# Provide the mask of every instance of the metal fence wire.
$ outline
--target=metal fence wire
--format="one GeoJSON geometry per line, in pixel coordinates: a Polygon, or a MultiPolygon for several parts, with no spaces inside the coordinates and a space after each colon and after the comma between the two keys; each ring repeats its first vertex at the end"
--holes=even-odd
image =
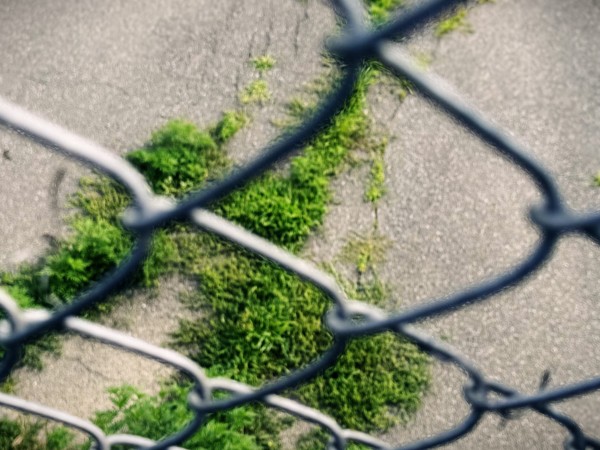
{"type": "Polygon", "coordinates": [[[552,176],[517,143],[431,77],[416,68],[393,41],[409,36],[429,21],[460,2],[456,0],[430,0],[408,10],[377,29],[370,29],[365,19],[364,9],[359,0],[337,0],[332,4],[344,25],[341,35],[327,42],[328,52],[337,57],[344,79],[325,100],[319,110],[293,133],[274,143],[257,158],[225,179],[177,203],[153,195],[144,177],[123,159],[96,144],[0,99],[0,123],[56,151],[94,167],[123,185],[135,201],[123,218],[124,225],[135,233],[136,243],[131,253],[118,268],[59,311],[22,310],[10,296],[0,290],[0,307],[5,318],[0,327],[0,345],[6,350],[0,365],[0,380],[4,380],[14,368],[26,343],[54,330],[74,332],[164,363],[188,375],[195,382],[186,404],[195,416],[187,426],[163,441],[155,442],[141,436],[105,434],[91,422],[8,394],[0,394],[0,405],[62,423],[86,433],[98,449],[107,450],[119,445],[156,449],[174,449],[201,428],[209,414],[257,401],[322,427],[331,436],[328,448],[342,450],[353,441],[377,449],[395,447],[365,433],[344,429],[333,419],[318,411],[277,395],[310,379],[333,364],[352,338],[391,331],[414,342],[419,348],[442,362],[453,364],[466,373],[469,380],[464,387],[464,396],[471,410],[460,424],[435,436],[397,448],[404,449],[426,449],[449,443],[470,432],[487,412],[508,416],[521,409],[531,409],[558,423],[568,431],[567,449],[600,449],[600,441],[584,433],[577,422],[555,409],[553,403],[600,389],[600,377],[556,388],[541,390],[529,396],[489,379],[472,364],[454,350],[413,328],[414,322],[444,314],[473,303],[487,301],[499,291],[522,281],[546,262],[559,239],[568,233],[582,233],[600,246],[600,212],[578,213],[567,209],[552,176]],[[435,300],[389,315],[373,306],[347,299],[331,277],[296,256],[204,209],[261,174],[315,136],[343,106],[350,95],[361,68],[368,60],[378,60],[394,74],[410,81],[418,92],[431,100],[449,115],[519,167],[535,180],[544,198],[544,202],[531,208],[530,216],[541,236],[534,251],[524,260],[504,274],[452,296],[435,300]],[[332,307],[323,320],[335,338],[332,347],[309,366],[259,388],[224,379],[209,379],[201,367],[182,355],[77,317],[85,309],[103,300],[119,289],[146,258],[153,232],[175,220],[185,220],[268,259],[321,289],[331,299],[332,307]],[[228,391],[230,397],[217,399],[212,395],[216,391],[228,391]]]}

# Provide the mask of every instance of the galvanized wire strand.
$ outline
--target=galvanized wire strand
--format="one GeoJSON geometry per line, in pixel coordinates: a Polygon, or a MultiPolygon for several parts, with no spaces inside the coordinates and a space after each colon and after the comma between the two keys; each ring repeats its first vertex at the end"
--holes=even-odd
{"type": "Polygon", "coordinates": [[[557,410],[553,403],[600,389],[600,376],[552,389],[543,386],[538,392],[526,394],[486,377],[475,365],[455,350],[414,327],[415,322],[452,312],[475,302],[491,301],[494,295],[523,281],[547,262],[559,240],[571,233],[581,233],[600,246],[600,211],[582,213],[569,210],[552,175],[521,146],[440,81],[416,68],[394,41],[405,39],[436,17],[462,2],[458,0],[427,0],[374,30],[369,28],[362,3],[357,0],[333,0],[343,28],[341,35],[329,40],[326,46],[341,65],[342,79],[313,116],[288,135],[275,142],[253,161],[222,180],[178,202],[152,194],[144,177],[128,163],[102,147],[0,98],[0,123],[47,147],[90,166],[121,184],[134,200],[123,218],[124,225],[134,233],[135,243],[127,258],[112,272],[58,311],[24,310],[5,292],[0,289],[0,344],[5,350],[0,365],[0,380],[6,379],[18,363],[24,345],[50,331],[71,332],[170,366],[190,378],[193,384],[187,399],[187,406],[194,416],[185,427],[158,443],[142,436],[123,434],[107,435],[90,422],[51,408],[7,394],[0,394],[0,405],[61,423],[87,434],[97,450],[109,450],[119,444],[155,450],[181,450],[181,445],[202,427],[209,414],[257,401],[320,427],[331,436],[329,449],[343,450],[353,441],[375,449],[415,450],[437,447],[455,441],[473,430],[486,414],[498,414],[506,419],[515,418],[515,411],[530,409],[561,425],[569,435],[564,445],[568,449],[600,449],[600,441],[586,434],[576,421],[557,410]],[[283,158],[288,157],[317,135],[343,107],[351,96],[361,70],[370,60],[378,60],[394,74],[411,82],[418,92],[431,100],[443,111],[521,169],[534,180],[545,202],[531,208],[530,217],[541,233],[539,241],[529,255],[507,271],[464,291],[401,311],[387,313],[373,306],[347,298],[332,277],[295,255],[205,209],[210,205],[259,176],[283,158]],[[75,317],[86,309],[103,301],[123,285],[146,259],[153,233],[176,220],[185,220],[202,230],[216,235],[270,261],[321,290],[333,303],[323,322],[333,337],[333,345],[316,360],[273,382],[255,388],[232,380],[207,377],[203,369],[186,357],[174,351],[155,346],[112,329],[75,317]],[[319,411],[278,395],[309,381],[335,363],[351,339],[390,331],[407,340],[440,362],[453,365],[465,374],[464,398],[470,408],[469,414],[450,429],[417,442],[396,446],[357,430],[347,430],[332,418],[319,411]],[[214,392],[227,392],[226,398],[215,398],[214,392]]]}

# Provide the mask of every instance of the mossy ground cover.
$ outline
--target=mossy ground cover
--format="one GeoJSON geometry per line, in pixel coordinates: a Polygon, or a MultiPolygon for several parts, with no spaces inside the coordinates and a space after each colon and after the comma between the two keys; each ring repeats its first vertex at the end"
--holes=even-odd
{"type": "MultiPolygon", "coordinates": [[[[224,376],[255,385],[283,376],[317,358],[332,344],[332,337],[321,322],[331,303],[320,291],[270,263],[181,222],[159,231],[154,238],[153,251],[131,284],[140,287],[156,285],[162,276],[175,271],[198,280],[199,290],[181,300],[191,309],[205,312],[196,319],[184,320],[173,336],[173,346],[186,352],[214,376],[224,376]]],[[[330,182],[342,170],[352,151],[361,149],[376,155],[365,199],[375,202],[383,195],[382,147],[374,147],[365,99],[368,87],[378,78],[379,70],[368,65],[342,113],[290,163],[288,170],[270,172],[211,207],[215,212],[295,253],[300,253],[310,234],[322,224],[332,196],[330,182]]],[[[369,431],[383,431],[416,409],[428,381],[426,358],[411,344],[390,334],[352,341],[343,356],[321,376],[288,394],[335,417],[342,425],[369,431]]],[[[77,211],[71,220],[73,233],[41,262],[12,274],[3,274],[1,282],[23,307],[55,307],[65,303],[119,263],[131,248],[132,238],[120,225],[119,216],[130,202],[121,188],[114,183],[101,178],[83,180],[73,203],[77,211]]],[[[180,198],[225,175],[232,165],[224,152],[227,143],[249,120],[247,110],[225,113],[219,122],[203,131],[183,120],[173,121],[154,133],[146,147],[127,154],[127,159],[141,171],[157,194],[180,198]]],[[[162,439],[190,419],[180,385],[172,384],[156,396],[147,396],[127,386],[113,390],[114,409],[97,413],[96,422],[109,433],[126,432],[162,439]]],[[[189,448],[271,449],[280,445],[275,436],[283,424],[260,407],[250,406],[214,416],[210,426],[185,444],[189,448]]],[[[349,287],[348,292],[364,301],[377,301],[382,292],[381,285],[349,287]]],[[[115,299],[96,307],[91,315],[108,312],[115,299]]],[[[303,107],[299,114],[304,114],[311,108],[303,107]]]]}
{"type": "MultiPolygon", "coordinates": [[[[152,253],[137,277],[136,284],[150,286],[158,282],[160,276],[177,269],[199,280],[199,291],[184,300],[189,307],[206,311],[201,319],[183,321],[174,336],[174,343],[212,373],[256,385],[281,376],[314,360],[331,345],[332,338],[322,324],[322,317],[330,305],[329,300],[315,288],[262,259],[182,223],[161,231],[155,238],[152,253]]],[[[369,121],[365,113],[365,93],[377,72],[370,68],[363,73],[356,91],[341,114],[290,164],[289,171],[268,173],[212,207],[216,212],[291,251],[299,252],[312,231],[322,223],[331,197],[330,183],[352,150],[367,143],[369,121]]],[[[390,334],[353,342],[338,363],[319,378],[289,394],[334,416],[346,426],[370,430],[383,430],[394,422],[394,417],[415,410],[427,381],[425,358],[411,345],[390,334]],[[391,415],[390,405],[399,410],[391,415]]],[[[101,179],[85,180],[73,203],[79,211],[72,219],[73,233],[40,266],[4,276],[3,282],[23,306],[46,305],[65,302],[118,263],[128,253],[132,239],[119,225],[118,217],[129,202],[124,192],[112,182],[101,179]]],[[[173,121],[155,133],[146,147],[130,153],[127,157],[145,176],[157,194],[181,197],[224,174],[230,164],[222,147],[248,119],[241,113],[227,113],[219,123],[203,132],[185,121],[173,121]]],[[[146,402],[167,405],[161,397],[144,398],[146,402]]],[[[131,432],[133,425],[122,422],[131,432]]],[[[136,420],[146,420],[136,413],[136,420]]]]}
{"type": "MultiPolygon", "coordinates": [[[[112,409],[96,413],[95,423],[108,434],[115,434],[123,432],[143,436],[156,440],[164,439],[182,429],[193,419],[193,415],[187,407],[186,402],[190,387],[187,383],[170,382],[163,386],[159,394],[153,396],[142,393],[134,387],[125,385],[110,390],[111,400],[114,405],[112,409]]],[[[277,437],[282,425],[281,419],[277,419],[262,405],[247,405],[228,412],[214,414],[198,432],[184,443],[185,448],[200,450],[224,449],[229,450],[251,450],[274,449],[280,447],[277,437]]],[[[123,447],[114,450],[127,450],[123,447]]],[[[89,445],[82,445],[86,450],[89,445]]]]}
{"type": "Polygon", "coordinates": [[[382,23],[389,18],[392,11],[403,6],[406,0],[366,0],[365,3],[367,6],[369,15],[374,24],[378,25],[382,23]]]}
{"type": "Polygon", "coordinates": [[[7,450],[80,450],[81,446],[74,443],[74,437],[72,433],[63,427],[51,428],[45,423],[40,421],[34,423],[23,420],[13,420],[0,417],[0,449],[7,450]]]}
{"type": "Polygon", "coordinates": [[[467,18],[468,13],[468,9],[465,7],[459,7],[452,15],[446,18],[438,23],[435,29],[435,35],[438,37],[442,37],[454,31],[459,30],[468,33],[474,32],[470,24],[467,18]]]}

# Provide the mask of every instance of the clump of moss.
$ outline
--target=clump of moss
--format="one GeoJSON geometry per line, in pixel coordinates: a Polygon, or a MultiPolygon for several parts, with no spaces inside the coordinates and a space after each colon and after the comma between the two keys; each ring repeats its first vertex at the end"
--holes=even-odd
{"type": "Polygon", "coordinates": [[[129,153],[126,158],[137,167],[147,178],[155,192],[162,195],[180,195],[186,193],[220,175],[227,168],[229,163],[225,155],[213,137],[214,134],[222,143],[232,136],[242,125],[244,117],[229,113],[225,115],[223,120],[214,128],[213,135],[208,132],[198,130],[194,124],[179,120],[171,121],[164,127],[153,134],[149,143],[145,148],[129,153]]]}
{"type": "Polygon", "coordinates": [[[438,37],[442,37],[454,31],[459,30],[468,33],[474,32],[471,25],[468,21],[467,16],[468,10],[464,7],[460,7],[454,14],[447,18],[439,22],[435,29],[435,35],[438,37]]]}
{"type": "Polygon", "coordinates": [[[374,24],[378,25],[384,22],[389,18],[391,11],[392,11],[403,6],[405,2],[404,0],[366,0],[369,15],[371,19],[374,24]]]}
{"type": "MultiPolygon", "coordinates": [[[[154,440],[162,440],[182,429],[193,419],[193,414],[187,405],[188,384],[170,383],[163,387],[157,395],[146,395],[132,386],[126,385],[109,390],[113,408],[96,413],[94,421],[106,434],[125,433],[147,437],[154,440]]],[[[267,412],[265,407],[258,405],[248,405],[231,411],[215,414],[195,434],[181,445],[190,450],[220,449],[241,450],[274,450],[280,448],[276,437],[282,426],[283,422],[267,412]]],[[[115,450],[125,450],[125,447],[115,447],[115,450]]]]}
{"type": "Polygon", "coordinates": [[[63,427],[50,427],[47,422],[43,421],[12,420],[4,418],[0,418],[0,449],[13,450],[82,450],[82,446],[75,443],[75,435],[63,427]]]}
{"type": "Polygon", "coordinates": [[[251,61],[255,69],[261,73],[271,70],[276,64],[276,60],[272,56],[268,55],[263,55],[253,58],[251,61]]]}
{"type": "Polygon", "coordinates": [[[245,105],[252,104],[264,104],[271,98],[271,94],[268,85],[266,81],[262,79],[258,79],[251,82],[243,91],[240,95],[239,99],[241,103],[245,105]]]}
{"type": "Polygon", "coordinates": [[[244,127],[249,123],[250,119],[244,112],[238,111],[230,111],[225,113],[224,113],[222,118],[210,132],[211,135],[217,144],[222,145],[228,141],[244,127]]]}
{"type": "MultiPolygon", "coordinates": [[[[64,240],[58,241],[53,251],[36,264],[24,266],[14,273],[0,273],[0,283],[22,308],[57,308],[72,301],[74,297],[116,267],[131,250],[134,237],[121,226],[120,215],[132,201],[117,183],[103,178],[93,177],[80,180],[80,189],[71,201],[77,212],[70,219],[71,234],[64,240]]],[[[219,176],[230,164],[221,148],[245,123],[243,113],[225,113],[221,121],[203,133],[190,123],[180,120],[171,121],[153,135],[146,147],[128,154],[128,159],[144,173],[155,191],[165,195],[182,196],[219,176]]],[[[177,269],[180,259],[177,243],[167,230],[158,230],[154,235],[150,254],[130,283],[145,286],[156,286],[159,277],[177,269]]],[[[41,354],[45,351],[58,352],[60,346],[57,337],[51,334],[26,346],[21,363],[40,370],[42,366],[41,354]]],[[[97,304],[87,313],[87,317],[110,311],[116,302],[110,298],[97,304]]]]}
{"type": "MultiPolygon", "coordinates": [[[[185,320],[175,336],[176,343],[203,366],[212,368],[219,374],[255,385],[285,375],[291,370],[305,365],[319,356],[332,344],[332,338],[322,324],[322,318],[331,302],[313,287],[267,262],[225,244],[217,261],[198,271],[200,292],[186,299],[190,308],[209,311],[201,320],[185,320]]],[[[366,143],[370,123],[365,113],[365,94],[375,72],[369,69],[363,75],[354,94],[344,110],[321,135],[306,147],[302,155],[292,160],[288,173],[269,173],[214,206],[217,213],[294,252],[301,250],[309,234],[321,224],[331,197],[329,185],[351,150],[366,143]]],[[[322,377],[293,393],[304,402],[329,412],[345,425],[369,430],[383,429],[393,422],[390,407],[406,412],[414,410],[427,381],[425,358],[410,344],[391,336],[379,336],[352,343],[344,357],[322,377]],[[413,379],[405,379],[405,371],[412,373],[413,379]],[[365,401],[357,402],[364,395],[365,401]]]]}

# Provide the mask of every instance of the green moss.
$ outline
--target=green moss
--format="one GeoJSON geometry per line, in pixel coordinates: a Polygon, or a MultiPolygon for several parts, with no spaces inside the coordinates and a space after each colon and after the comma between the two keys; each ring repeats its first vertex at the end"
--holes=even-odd
{"type": "Polygon", "coordinates": [[[271,98],[271,94],[269,90],[268,85],[266,81],[262,79],[258,79],[250,83],[241,93],[239,98],[241,103],[245,105],[252,104],[264,104],[271,98]]]}
{"type": "Polygon", "coordinates": [[[368,431],[384,430],[406,418],[420,406],[421,393],[428,383],[428,373],[426,369],[426,356],[415,347],[398,337],[391,334],[382,334],[369,338],[363,338],[353,341],[334,366],[327,369],[324,374],[298,390],[298,397],[305,402],[336,418],[345,427],[368,431]]]}
{"type": "Polygon", "coordinates": [[[0,449],[13,450],[81,450],[81,445],[74,444],[74,434],[62,427],[50,427],[46,421],[40,421],[12,420],[4,418],[0,418],[0,449]]]}
{"type": "Polygon", "coordinates": [[[251,60],[252,64],[256,70],[262,73],[270,70],[276,65],[276,60],[272,56],[268,55],[261,55],[263,56],[256,57],[251,60]]]}
{"type": "Polygon", "coordinates": [[[223,144],[233,137],[237,132],[249,123],[250,119],[244,112],[238,111],[231,111],[223,114],[222,118],[218,123],[211,131],[211,135],[218,144],[223,144]]]}
{"type": "Polygon", "coordinates": [[[473,31],[472,27],[468,21],[467,16],[468,10],[464,7],[460,7],[453,15],[439,22],[435,29],[435,35],[438,37],[442,37],[454,31],[458,30],[469,33],[473,31]]]}
{"type": "Polygon", "coordinates": [[[329,303],[318,290],[267,262],[241,254],[226,259],[220,264],[203,271],[200,280],[200,293],[187,300],[192,308],[210,307],[211,314],[202,321],[184,321],[181,328],[175,336],[180,346],[202,366],[209,367],[220,375],[255,385],[284,374],[294,367],[298,367],[317,357],[322,350],[331,344],[331,337],[321,326],[321,318],[329,303]]]}
{"type": "MultiPolygon", "coordinates": [[[[254,385],[285,375],[291,370],[305,365],[319,356],[331,345],[332,338],[322,324],[322,317],[331,304],[320,292],[310,285],[263,260],[247,254],[229,245],[220,244],[220,257],[198,271],[199,292],[186,300],[190,309],[207,311],[202,320],[185,320],[174,337],[178,345],[199,363],[221,375],[254,385]]],[[[373,68],[364,72],[356,91],[342,113],[292,162],[288,173],[269,173],[215,206],[217,213],[294,252],[300,252],[310,233],[322,223],[331,195],[329,187],[332,178],[337,174],[351,150],[366,143],[370,127],[365,111],[365,92],[377,73],[373,68]]],[[[392,422],[388,410],[393,406],[404,412],[413,411],[427,380],[425,360],[410,344],[393,338],[379,336],[352,344],[345,356],[330,372],[330,379],[322,378],[293,393],[308,404],[325,409],[345,424],[364,429],[383,429],[392,422]],[[390,374],[400,365],[415,376],[410,382],[398,383],[405,373],[400,369],[396,380],[377,374],[380,370],[390,374]],[[355,402],[360,395],[375,396],[371,401],[355,402]],[[391,355],[389,361],[383,361],[382,355],[391,355]]],[[[370,294],[382,295],[381,286],[369,286],[364,289],[357,288],[365,301],[370,294]]]]}
{"type": "Polygon", "coordinates": [[[374,24],[378,25],[382,23],[388,19],[391,13],[394,9],[399,8],[403,6],[405,2],[404,0],[366,0],[369,15],[374,24]]]}
{"type": "MultiPolygon", "coordinates": [[[[191,123],[180,120],[170,121],[165,127],[154,133],[147,147],[128,154],[127,159],[133,164],[146,176],[155,192],[162,195],[176,196],[187,193],[218,176],[227,168],[229,162],[210,132],[199,131],[196,126],[191,123]]],[[[213,134],[223,143],[242,127],[243,118],[230,114],[225,115],[223,120],[215,127],[213,134]]]]}
{"type": "Polygon", "coordinates": [[[385,184],[385,178],[384,155],[385,149],[387,146],[387,141],[382,139],[378,144],[371,147],[371,166],[365,194],[365,200],[372,203],[375,203],[382,198],[386,191],[385,184]]]}
{"type": "Polygon", "coordinates": [[[595,176],[593,180],[594,185],[600,187],[600,172],[598,172],[595,176]]]}
{"type": "Polygon", "coordinates": [[[72,225],[74,234],[62,244],[57,252],[49,257],[45,269],[45,274],[48,278],[48,289],[60,302],[66,303],[86,287],[91,281],[95,281],[118,265],[130,251],[131,241],[128,236],[124,234],[121,228],[106,220],[84,216],[73,220],[72,225]]]}
{"type": "MultiPolygon", "coordinates": [[[[170,384],[163,387],[158,395],[152,396],[145,394],[130,386],[125,385],[110,390],[113,408],[96,413],[94,422],[108,434],[125,433],[144,436],[154,440],[161,440],[184,428],[192,419],[193,415],[187,405],[187,396],[189,389],[188,385],[170,384]]],[[[226,449],[231,450],[272,450],[280,448],[276,437],[282,426],[281,420],[276,420],[261,406],[248,405],[228,412],[213,415],[193,436],[183,443],[184,447],[190,450],[226,449]]],[[[115,447],[115,450],[125,450],[125,447],[115,447]]]]}
{"type": "MultiPolygon", "coordinates": [[[[119,217],[130,203],[130,199],[120,185],[106,178],[88,177],[80,180],[80,189],[70,202],[77,211],[69,221],[71,232],[67,238],[58,242],[53,251],[36,264],[23,266],[16,273],[0,272],[0,285],[25,309],[40,307],[54,309],[72,301],[74,297],[117,266],[131,250],[133,238],[121,225],[119,217]]],[[[221,148],[246,122],[242,113],[230,112],[206,132],[201,132],[192,124],[179,120],[171,121],[153,135],[147,146],[128,155],[129,160],[145,174],[150,184],[158,193],[180,197],[219,176],[230,164],[221,148]]],[[[153,237],[150,254],[130,282],[142,286],[156,286],[160,277],[178,269],[181,262],[180,249],[170,230],[158,230],[153,237]]],[[[42,369],[42,353],[47,352],[57,353],[60,347],[58,336],[50,334],[27,345],[20,364],[37,369],[42,369]]],[[[116,300],[110,297],[87,313],[87,317],[109,312],[114,306],[116,300]]]]}

